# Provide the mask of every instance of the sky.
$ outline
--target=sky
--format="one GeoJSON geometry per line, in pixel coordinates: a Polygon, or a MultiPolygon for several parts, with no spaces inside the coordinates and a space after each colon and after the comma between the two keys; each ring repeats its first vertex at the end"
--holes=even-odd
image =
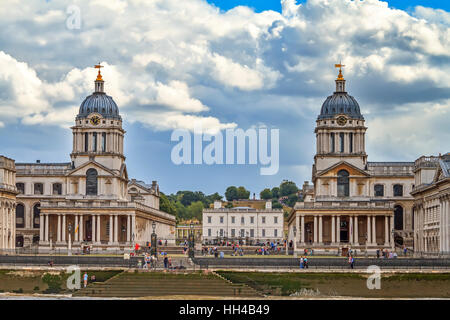
{"type": "Polygon", "coordinates": [[[207,194],[224,191],[229,185],[244,186],[257,196],[263,188],[277,186],[285,178],[300,185],[310,180],[315,149],[314,126],[323,101],[333,93],[337,72],[333,65],[342,60],[349,94],[356,98],[366,121],[366,149],[369,161],[413,161],[423,155],[435,155],[450,151],[450,10],[448,1],[308,0],[257,1],[247,0],[152,0],[110,0],[30,1],[10,0],[0,2],[0,153],[19,162],[69,162],[72,145],[71,127],[83,99],[92,93],[96,74],[93,65],[101,61],[106,93],[114,98],[124,121],[126,162],[129,176],[149,183],[156,179],[164,193],[173,193],[179,190],[200,190],[207,194]],[[247,129],[264,127],[280,130],[280,166],[277,175],[260,175],[260,165],[175,165],[170,156],[175,143],[170,139],[175,129],[194,130],[194,123],[201,123],[204,128],[218,131],[233,128],[247,129]]]}

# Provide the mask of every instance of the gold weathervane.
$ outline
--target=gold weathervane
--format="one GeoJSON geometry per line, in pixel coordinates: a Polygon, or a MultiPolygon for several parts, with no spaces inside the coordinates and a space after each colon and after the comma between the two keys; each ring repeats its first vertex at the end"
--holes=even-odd
{"type": "Polygon", "coordinates": [[[334,67],[339,68],[339,74],[337,80],[344,80],[342,73],[342,67],[344,67],[346,66],[341,63],[337,64],[334,65],[336,66],[334,67]]]}
{"type": "Polygon", "coordinates": [[[102,76],[100,71],[103,66],[99,63],[93,67],[98,69],[98,74],[96,80],[97,81],[103,81],[102,76]]]}

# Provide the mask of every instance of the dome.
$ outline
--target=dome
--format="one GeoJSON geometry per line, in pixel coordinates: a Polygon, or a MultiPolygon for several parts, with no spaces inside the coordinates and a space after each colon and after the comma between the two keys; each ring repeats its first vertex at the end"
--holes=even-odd
{"type": "Polygon", "coordinates": [[[358,103],[354,97],[349,95],[345,92],[335,92],[333,95],[328,97],[323,104],[318,119],[326,119],[333,118],[339,114],[344,114],[349,116],[350,118],[363,120],[364,119],[360,112],[360,108],[358,103]]]}
{"type": "Polygon", "coordinates": [[[114,101],[111,96],[109,96],[102,92],[94,92],[93,94],[85,98],[80,107],[79,112],[77,118],[82,118],[86,117],[91,113],[95,112],[101,114],[105,118],[121,119],[119,112],[118,107],[114,101]]]}

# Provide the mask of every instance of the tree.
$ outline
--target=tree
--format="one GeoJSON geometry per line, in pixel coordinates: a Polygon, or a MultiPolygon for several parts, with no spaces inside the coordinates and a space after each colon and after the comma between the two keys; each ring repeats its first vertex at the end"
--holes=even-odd
{"type": "Polygon", "coordinates": [[[287,200],[286,203],[287,206],[292,207],[294,206],[297,201],[298,203],[299,198],[298,197],[296,194],[293,194],[289,195],[287,200]]]}
{"type": "Polygon", "coordinates": [[[203,203],[202,201],[197,201],[192,203],[186,208],[188,212],[189,219],[193,219],[194,218],[199,220],[200,222],[202,219],[202,213],[204,208],[203,203]]]}
{"type": "Polygon", "coordinates": [[[227,201],[231,201],[239,199],[238,198],[238,191],[236,187],[235,186],[231,186],[226,189],[225,196],[227,200],[227,201]]]}
{"type": "Polygon", "coordinates": [[[237,195],[238,199],[249,199],[250,195],[250,191],[246,190],[245,187],[241,186],[237,188],[237,195]]]}
{"type": "Polygon", "coordinates": [[[273,202],[272,200],[272,208],[275,209],[281,209],[283,208],[282,203],[281,205],[278,201],[274,200],[273,202]]]}
{"type": "Polygon", "coordinates": [[[176,215],[177,211],[175,206],[173,202],[169,200],[169,199],[166,195],[161,192],[160,197],[160,210],[173,215],[176,215]]]}
{"type": "Polygon", "coordinates": [[[296,194],[298,190],[298,189],[295,183],[291,181],[286,180],[282,180],[284,181],[280,184],[280,196],[288,196],[292,194],[296,194]]]}
{"type": "Polygon", "coordinates": [[[280,189],[279,187],[275,187],[271,189],[272,196],[273,198],[277,198],[277,200],[280,196],[280,189]]]}
{"type": "Polygon", "coordinates": [[[260,198],[263,199],[267,200],[268,199],[272,199],[273,196],[271,190],[268,188],[266,188],[260,192],[260,198]]]}

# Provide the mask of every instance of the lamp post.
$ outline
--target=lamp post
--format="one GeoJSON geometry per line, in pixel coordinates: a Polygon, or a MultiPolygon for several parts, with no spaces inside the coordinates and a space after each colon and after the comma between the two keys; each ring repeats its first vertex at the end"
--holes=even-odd
{"type": "Polygon", "coordinates": [[[245,243],[248,247],[249,237],[249,233],[250,232],[246,231],[246,241],[245,243]]]}
{"type": "Polygon", "coordinates": [[[157,235],[155,231],[156,229],[156,224],[154,220],[152,223],[152,227],[153,231],[151,235],[151,255],[153,255],[157,256],[157,235]]]}
{"type": "Polygon", "coordinates": [[[193,229],[193,223],[190,223],[189,241],[189,258],[194,258],[194,245],[195,241],[193,229]]]}
{"type": "Polygon", "coordinates": [[[392,228],[391,233],[392,237],[391,238],[391,243],[392,241],[391,246],[393,252],[395,249],[395,237],[394,239],[395,232],[394,228],[392,228]]]}
{"type": "Polygon", "coordinates": [[[365,236],[365,256],[368,257],[368,243],[367,245],[368,239],[368,234],[366,231],[365,236]]]}
{"type": "Polygon", "coordinates": [[[73,255],[71,253],[71,235],[72,229],[72,225],[69,221],[68,228],[68,256],[69,256],[73,255]]]}
{"type": "Polygon", "coordinates": [[[296,236],[297,232],[296,226],[293,227],[294,241],[294,250],[293,254],[294,258],[297,258],[297,240],[296,236]]]}

